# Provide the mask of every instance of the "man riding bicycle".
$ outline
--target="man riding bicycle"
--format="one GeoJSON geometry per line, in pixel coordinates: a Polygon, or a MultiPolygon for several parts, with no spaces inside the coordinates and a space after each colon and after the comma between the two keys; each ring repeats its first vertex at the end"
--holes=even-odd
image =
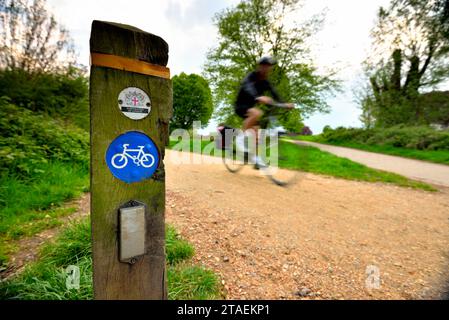
{"type": "MultiPolygon", "coordinates": [[[[273,97],[275,101],[282,102],[278,94],[268,80],[268,78],[274,66],[278,62],[270,57],[263,57],[258,62],[258,66],[256,70],[248,74],[242,82],[235,105],[235,111],[237,115],[243,119],[243,130],[245,134],[252,132],[254,132],[257,147],[258,137],[259,121],[263,115],[263,111],[256,107],[256,104],[261,103],[269,106],[274,104],[273,97]],[[273,98],[263,95],[269,91],[273,98]]],[[[237,137],[236,141],[237,147],[242,150],[245,150],[244,139],[245,135],[237,137]]],[[[257,152],[253,152],[253,159],[250,159],[258,166],[263,166],[265,165],[261,159],[257,156],[257,152]]],[[[285,105],[287,109],[293,109],[295,105],[290,103],[285,105]]]]}

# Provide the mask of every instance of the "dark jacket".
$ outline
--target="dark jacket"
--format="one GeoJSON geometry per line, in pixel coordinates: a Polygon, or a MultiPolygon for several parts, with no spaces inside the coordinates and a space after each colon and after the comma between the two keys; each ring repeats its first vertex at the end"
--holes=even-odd
{"type": "Polygon", "coordinates": [[[252,108],[257,103],[256,98],[263,96],[265,92],[270,92],[275,101],[282,102],[278,94],[274,89],[268,80],[260,79],[257,72],[250,72],[245,78],[242,82],[237,98],[236,103],[236,108],[240,108],[247,109],[252,108]]]}

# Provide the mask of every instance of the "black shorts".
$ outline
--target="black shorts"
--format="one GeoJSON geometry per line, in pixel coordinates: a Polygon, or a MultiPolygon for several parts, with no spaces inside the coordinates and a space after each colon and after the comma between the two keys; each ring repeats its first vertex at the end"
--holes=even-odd
{"type": "Polygon", "coordinates": [[[249,116],[247,116],[247,111],[253,107],[243,105],[239,105],[235,107],[235,113],[240,117],[243,119],[245,119],[249,116]]]}

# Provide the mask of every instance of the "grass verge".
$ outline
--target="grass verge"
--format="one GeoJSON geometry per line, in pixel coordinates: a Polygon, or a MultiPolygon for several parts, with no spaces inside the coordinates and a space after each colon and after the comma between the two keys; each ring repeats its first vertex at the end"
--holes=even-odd
{"type": "Polygon", "coordinates": [[[23,180],[13,176],[0,176],[0,266],[7,263],[8,256],[15,248],[7,243],[25,236],[32,236],[44,230],[61,225],[59,218],[73,213],[76,209],[59,207],[66,201],[78,197],[84,192],[88,191],[89,179],[87,169],[81,166],[56,162],[46,164],[42,167],[39,174],[35,174],[32,179],[23,180]]]}
{"type": "Polygon", "coordinates": [[[315,142],[330,145],[345,147],[371,152],[384,154],[419,160],[427,161],[429,162],[449,165],[449,150],[424,150],[412,149],[396,147],[389,145],[368,145],[359,143],[347,142],[330,142],[325,140],[319,136],[296,136],[288,138],[296,140],[315,142]]]}
{"type": "MultiPolygon", "coordinates": [[[[46,244],[41,250],[39,260],[31,264],[18,276],[5,282],[0,283],[0,299],[39,300],[89,300],[93,298],[92,277],[92,267],[90,235],[90,221],[86,219],[80,222],[75,223],[64,229],[54,242],[46,244]],[[78,266],[80,270],[80,289],[67,289],[66,284],[67,274],[65,270],[70,265],[78,266]]],[[[169,299],[216,299],[220,297],[220,287],[218,279],[212,272],[190,264],[189,259],[194,255],[194,248],[177,234],[173,227],[167,226],[166,243],[169,299]]]]}
{"type": "Polygon", "coordinates": [[[403,187],[407,187],[429,191],[436,191],[436,189],[427,184],[412,180],[397,174],[387,172],[370,168],[362,164],[357,163],[345,158],[339,157],[327,152],[322,151],[314,147],[300,146],[281,140],[279,152],[282,155],[286,155],[286,159],[291,161],[279,160],[279,165],[284,168],[331,176],[344,179],[351,180],[371,182],[379,182],[393,184],[403,187]],[[303,161],[291,160],[292,159],[305,159],[303,161]]]}

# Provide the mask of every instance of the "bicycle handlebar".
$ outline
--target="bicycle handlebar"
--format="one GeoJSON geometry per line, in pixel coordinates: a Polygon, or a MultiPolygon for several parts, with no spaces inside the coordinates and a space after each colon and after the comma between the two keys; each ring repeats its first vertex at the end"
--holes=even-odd
{"type": "Polygon", "coordinates": [[[287,103],[283,103],[274,101],[273,103],[267,105],[280,108],[289,109],[290,109],[287,103]]]}

